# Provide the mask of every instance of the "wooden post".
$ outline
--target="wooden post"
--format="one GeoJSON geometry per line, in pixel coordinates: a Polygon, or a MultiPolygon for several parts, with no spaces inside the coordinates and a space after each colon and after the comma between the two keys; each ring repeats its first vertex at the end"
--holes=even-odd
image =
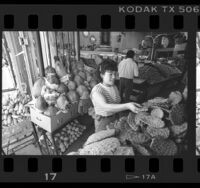
{"type": "Polygon", "coordinates": [[[50,63],[49,62],[48,55],[48,51],[47,44],[45,36],[45,32],[39,32],[41,44],[43,59],[44,67],[47,67],[50,63]]]}
{"type": "Polygon", "coordinates": [[[28,85],[27,78],[27,73],[22,70],[21,67],[21,66],[23,67],[24,62],[24,58],[21,57],[21,54],[22,56],[24,52],[19,52],[18,45],[17,46],[16,42],[18,39],[16,37],[16,32],[4,32],[4,33],[7,43],[9,49],[9,53],[13,67],[14,72],[16,76],[17,87],[20,91],[22,89],[21,87],[21,83],[24,82],[26,82],[28,85]]]}
{"type": "MultiPolygon", "coordinates": [[[[28,52],[26,46],[27,45],[22,45],[22,48],[24,52],[24,57],[26,69],[28,77],[28,81],[30,88],[33,88],[33,81],[31,73],[31,68],[29,63],[30,59],[29,60],[28,52]]],[[[19,36],[23,37],[24,39],[24,32],[19,32],[19,36]]]]}
{"type": "Polygon", "coordinates": [[[35,40],[36,44],[36,50],[38,58],[38,63],[39,69],[41,76],[45,76],[44,65],[43,59],[42,56],[42,50],[40,36],[38,30],[36,33],[36,42],[35,40]]]}
{"type": "Polygon", "coordinates": [[[75,32],[75,50],[76,56],[75,56],[78,61],[80,60],[80,39],[79,32],[75,32]]]}

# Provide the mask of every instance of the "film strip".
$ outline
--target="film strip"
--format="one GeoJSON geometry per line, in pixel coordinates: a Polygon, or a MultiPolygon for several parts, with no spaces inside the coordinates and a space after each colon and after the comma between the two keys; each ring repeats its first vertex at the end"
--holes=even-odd
{"type": "MultiPolygon", "coordinates": [[[[131,129],[128,142],[128,147],[123,145],[119,147],[134,148],[133,153],[114,155],[114,151],[106,150],[103,154],[93,149],[101,146],[95,145],[89,149],[85,155],[78,154],[68,155],[59,153],[62,148],[59,144],[59,152],[50,151],[56,148],[56,141],[53,137],[57,134],[52,133],[51,127],[44,133],[43,128],[49,124],[47,119],[41,120],[43,116],[35,115],[33,120],[33,110],[31,113],[30,121],[35,128],[31,131],[36,149],[44,152],[38,153],[29,148],[26,152],[14,152],[8,153],[8,146],[3,147],[4,140],[10,140],[8,135],[3,137],[3,127],[9,127],[7,117],[13,114],[15,110],[5,109],[2,104],[1,154],[0,163],[0,182],[115,182],[119,183],[124,182],[130,183],[137,182],[200,182],[200,160],[197,153],[198,143],[195,126],[198,127],[196,106],[196,68],[198,52],[197,45],[197,34],[200,27],[199,15],[200,9],[199,5],[92,5],[0,5],[0,26],[2,39],[2,65],[14,62],[11,72],[15,72],[15,80],[18,89],[22,79],[28,85],[26,89],[31,93],[37,75],[34,71],[40,73],[40,76],[45,76],[45,65],[55,67],[57,59],[53,57],[60,53],[65,54],[66,62],[74,62],[77,57],[80,62],[81,52],[83,59],[85,53],[94,63],[97,56],[90,54],[100,54],[101,59],[106,60],[111,53],[115,55],[112,60],[121,62],[127,54],[127,49],[136,53],[150,48],[150,56],[139,54],[142,61],[155,71],[159,69],[156,62],[160,65],[173,60],[175,45],[178,49],[175,53],[183,53],[188,62],[184,69],[187,74],[177,81],[172,80],[161,83],[162,89],[170,86],[166,85],[172,82],[180,84],[184,83],[181,96],[184,102],[184,89],[187,88],[187,100],[185,100],[187,121],[178,124],[174,123],[176,130],[184,129],[183,123],[187,124],[187,134],[183,136],[187,141],[186,147],[181,154],[173,151],[166,139],[160,145],[162,139],[156,139],[151,134],[151,147],[154,143],[154,151],[152,155],[142,147],[143,151],[149,154],[145,155],[137,155],[139,145],[130,146],[130,142],[135,145],[135,132],[131,129]],[[17,65],[24,60],[25,75],[23,79],[23,65],[17,65]],[[35,127],[36,121],[42,121],[45,123],[35,127]],[[41,140],[47,148],[41,150],[41,140]],[[93,48],[103,48],[97,53],[93,48]],[[84,47],[85,41],[89,41],[89,46],[84,47]],[[53,56],[52,43],[56,46],[53,56]],[[156,43],[156,38],[160,38],[159,44],[156,43]],[[95,156],[90,156],[93,150],[95,156]],[[155,60],[160,51],[161,55],[155,60]],[[100,46],[94,46],[100,42],[100,46]],[[186,42],[187,48],[183,47],[186,42]],[[107,48],[112,48],[110,52],[107,48]],[[67,41],[65,45],[63,41],[67,41]],[[71,40],[71,48],[69,44],[71,40]],[[14,71],[18,70],[18,74],[14,71]]],[[[72,124],[69,125],[76,128],[66,128],[67,134],[81,134],[81,126],[73,121],[79,118],[74,111],[70,111],[72,124]]],[[[147,117],[139,119],[142,125],[155,126],[155,120],[152,124],[147,117]]],[[[67,115],[60,112],[57,124],[62,124],[67,115]]],[[[4,77],[2,77],[2,100],[5,94],[4,89],[4,77]]],[[[73,148],[75,152],[84,145],[86,139],[82,144],[73,148]]],[[[117,146],[111,146],[117,138],[111,143],[107,142],[110,147],[116,151],[117,146]]],[[[106,138],[105,133],[102,137],[109,139],[115,137],[111,133],[106,138]]],[[[65,139],[65,135],[60,133],[56,137],[65,139]]],[[[93,138],[98,142],[104,141],[97,136],[93,138]]],[[[178,90],[177,84],[169,92],[178,90]]],[[[180,120],[176,114],[173,121],[180,120]]],[[[161,110],[165,115],[170,110],[161,110]]],[[[87,133],[87,138],[96,132],[87,133]]],[[[59,80],[65,84],[65,78],[59,80]]],[[[161,133],[156,129],[157,137],[161,133]]],[[[157,102],[157,108],[162,109],[157,102]]],[[[102,148],[107,144],[101,144],[102,148]]],[[[92,125],[94,130],[94,119],[92,125]]],[[[21,112],[15,115],[20,116],[21,112]]],[[[167,74],[162,77],[167,78],[167,74]]],[[[16,118],[12,116],[12,121],[16,118]]],[[[151,99],[152,96],[145,98],[151,99]]],[[[169,130],[171,135],[171,127],[169,130]]],[[[175,145],[179,145],[174,141],[175,145]]],[[[123,124],[118,127],[123,127],[123,124]]]]}

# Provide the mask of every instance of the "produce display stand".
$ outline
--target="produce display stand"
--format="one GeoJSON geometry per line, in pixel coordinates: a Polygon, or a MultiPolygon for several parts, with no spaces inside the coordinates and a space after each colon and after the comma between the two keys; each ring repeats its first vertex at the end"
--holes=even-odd
{"type": "Polygon", "coordinates": [[[77,102],[73,104],[72,104],[68,112],[66,113],[61,112],[58,114],[54,116],[49,117],[39,112],[32,107],[30,109],[31,116],[32,126],[36,135],[36,138],[38,142],[40,150],[42,154],[45,153],[43,150],[42,144],[40,142],[40,138],[42,135],[44,142],[44,148],[48,155],[54,154],[58,155],[58,149],[55,143],[54,136],[57,132],[59,130],[63,128],[66,124],[67,123],[76,118],[79,116],[78,109],[78,102],[77,102]],[[47,134],[47,132],[50,137],[50,139],[48,138],[47,134]],[[38,127],[37,129],[35,128],[38,127]],[[51,147],[52,149],[49,148],[51,147]],[[40,137],[39,135],[40,133],[40,137]]]}

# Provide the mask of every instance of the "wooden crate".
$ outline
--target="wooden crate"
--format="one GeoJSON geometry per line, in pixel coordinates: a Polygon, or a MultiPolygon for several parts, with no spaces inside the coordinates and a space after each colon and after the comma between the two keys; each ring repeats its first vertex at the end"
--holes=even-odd
{"type": "Polygon", "coordinates": [[[78,102],[77,102],[73,104],[72,105],[68,112],[66,113],[61,112],[56,115],[49,117],[51,116],[44,115],[44,114],[39,112],[38,110],[33,107],[30,108],[31,117],[31,121],[36,124],[40,127],[47,131],[51,133],[53,132],[62,126],[66,123],[75,118],[78,117],[78,102]]]}

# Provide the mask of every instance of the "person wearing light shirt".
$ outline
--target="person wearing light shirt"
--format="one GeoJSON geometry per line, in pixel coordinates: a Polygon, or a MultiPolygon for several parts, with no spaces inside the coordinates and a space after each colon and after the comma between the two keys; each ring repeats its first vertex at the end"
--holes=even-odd
{"type": "Polygon", "coordinates": [[[129,50],[126,55],[126,59],[122,60],[119,64],[118,67],[118,71],[120,80],[120,84],[119,89],[121,98],[123,102],[128,102],[130,101],[130,97],[133,87],[133,81],[134,77],[138,77],[139,75],[138,67],[135,61],[134,60],[135,52],[131,50],[129,50]]]}
{"type": "Polygon", "coordinates": [[[116,75],[118,70],[117,69],[117,63],[112,60],[106,59],[101,63],[100,68],[100,75],[102,79],[102,81],[93,87],[90,96],[91,99],[94,107],[95,113],[95,132],[98,132],[102,130],[106,130],[108,125],[112,122],[116,121],[120,118],[120,114],[121,112],[129,110],[135,113],[137,113],[143,110],[139,104],[131,102],[121,104],[121,100],[120,95],[118,89],[115,84],[116,75]]]}

